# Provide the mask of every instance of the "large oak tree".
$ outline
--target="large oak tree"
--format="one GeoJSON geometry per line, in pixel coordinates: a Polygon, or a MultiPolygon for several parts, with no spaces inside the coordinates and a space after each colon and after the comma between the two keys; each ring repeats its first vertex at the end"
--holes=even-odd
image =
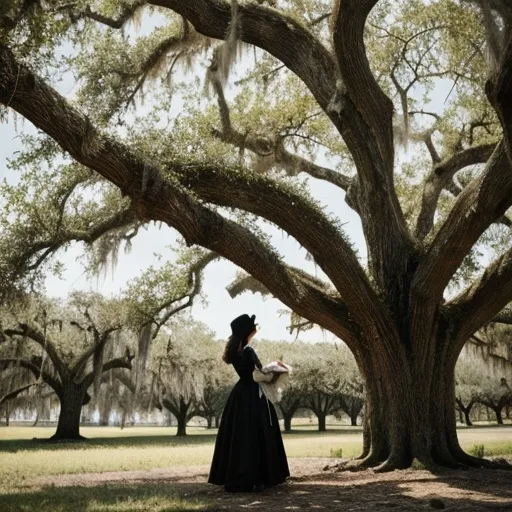
{"type": "Polygon", "coordinates": [[[499,242],[492,252],[494,258],[483,272],[470,272],[480,261],[474,251],[495,228],[508,230],[507,210],[512,205],[512,9],[506,0],[446,0],[426,1],[346,0],[272,1],[182,0],[67,2],[10,0],[0,8],[0,103],[33,123],[77,163],[95,171],[129,198],[129,214],[143,222],[161,221],[178,230],[189,245],[196,244],[212,250],[241,267],[296,314],[334,333],[348,344],[365,378],[368,395],[363,464],[386,469],[407,467],[415,457],[428,466],[485,463],[464,453],[457,440],[454,409],[454,367],[463,345],[474,332],[493,319],[512,299],[512,251],[499,242]],[[207,81],[217,100],[218,114],[199,125],[200,112],[163,127],[151,115],[122,130],[117,123],[130,123],[125,109],[143,93],[159,88],[158,76],[170,76],[177,65],[205,53],[212,55],[207,81]],[[369,264],[363,266],[339,224],[287,178],[301,175],[325,181],[336,187],[361,218],[369,264]],[[291,266],[232,209],[260,217],[281,228],[305,248],[325,277],[324,283],[291,266]],[[231,107],[223,86],[241,43],[258,48],[255,64],[241,82],[247,85],[231,107]],[[78,74],[80,89],[72,103],[51,86],[51,70],[62,68],[66,62],[78,74]],[[438,80],[451,83],[446,108],[430,109],[429,102],[438,80]],[[135,16],[151,33],[133,42],[121,30],[135,16]],[[76,59],[59,59],[57,49],[66,40],[80,49],[76,59]],[[338,166],[318,165],[314,153],[332,157],[338,166]],[[457,294],[446,292],[462,272],[465,278],[457,294]],[[409,143],[409,161],[396,147],[409,143]],[[150,11],[161,20],[143,16],[150,11]]]}

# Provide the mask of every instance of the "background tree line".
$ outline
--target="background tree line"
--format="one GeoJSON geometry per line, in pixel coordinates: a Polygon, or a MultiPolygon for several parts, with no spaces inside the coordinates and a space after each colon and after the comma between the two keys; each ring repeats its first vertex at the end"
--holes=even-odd
{"type": "MultiPolygon", "coordinates": [[[[208,428],[218,426],[227,397],[237,378],[233,369],[221,361],[224,346],[205,325],[194,320],[184,308],[161,324],[152,322],[153,331],[149,345],[145,345],[147,316],[141,308],[143,294],[136,279],[122,298],[107,299],[98,294],[75,293],[65,301],[43,299],[30,301],[15,315],[4,311],[2,318],[2,341],[0,345],[0,405],[5,424],[15,411],[49,418],[50,407],[60,409],[55,439],[80,437],[79,426],[85,419],[105,426],[114,421],[121,425],[148,422],[156,410],[162,412],[177,423],[177,435],[186,435],[186,424],[194,417],[203,418],[208,428]],[[128,299],[137,294],[137,309],[128,299]],[[145,359],[143,367],[139,363],[141,358],[145,359]]],[[[317,417],[318,430],[325,431],[328,415],[340,419],[344,414],[353,426],[364,423],[365,385],[354,358],[345,345],[327,343],[282,342],[258,340],[254,344],[262,362],[280,359],[293,366],[292,376],[277,407],[285,431],[291,431],[293,418],[298,414],[317,417]]],[[[506,378],[486,373],[480,360],[461,359],[457,366],[456,401],[461,420],[470,426],[479,406],[492,411],[498,423],[503,423],[503,410],[507,416],[512,405],[512,394],[506,378]]],[[[492,336],[507,336],[507,330],[492,336]]],[[[152,313],[159,309],[153,301],[152,313]]]]}

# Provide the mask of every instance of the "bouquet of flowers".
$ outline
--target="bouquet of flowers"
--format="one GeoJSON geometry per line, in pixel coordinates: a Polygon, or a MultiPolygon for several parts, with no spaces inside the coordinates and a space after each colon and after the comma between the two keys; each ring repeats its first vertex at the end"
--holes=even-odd
{"type": "Polygon", "coordinates": [[[261,370],[255,369],[253,373],[253,379],[260,384],[260,398],[262,393],[273,403],[278,403],[281,399],[283,391],[288,384],[289,380],[289,376],[292,371],[292,367],[283,363],[280,361],[273,361],[262,368],[261,370]]]}

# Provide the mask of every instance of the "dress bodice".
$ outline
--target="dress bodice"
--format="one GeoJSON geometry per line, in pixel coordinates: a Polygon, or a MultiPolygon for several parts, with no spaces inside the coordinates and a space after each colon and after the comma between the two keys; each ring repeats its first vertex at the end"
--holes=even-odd
{"type": "Polygon", "coordinates": [[[247,345],[243,350],[241,354],[236,356],[235,360],[232,363],[234,367],[242,382],[248,382],[246,383],[254,382],[252,375],[255,367],[261,369],[262,365],[255,351],[251,346],[247,345]]]}

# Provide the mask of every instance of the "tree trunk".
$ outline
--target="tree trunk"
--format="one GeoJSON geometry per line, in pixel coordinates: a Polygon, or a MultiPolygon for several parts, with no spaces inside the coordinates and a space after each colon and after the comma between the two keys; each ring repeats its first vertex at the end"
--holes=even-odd
{"type": "Polygon", "coordinates": [[[186,423],[187,425],[186,419],[186,415],[180,414],[177,417],[177,436],[185,436],[187,435],[186,430],[186,423]]]}
{"type": "Polygon", "coordinates": [[[359,415],[359,412],[352,411],[352,412],[350,415],[351,426],[357,426],[357,419],[359,415]]]}
{"type": "Polygon", "coordinates": [[[464,405],[461,399],[457,398],[456,402],[458,406],[458,410],[461,420],[460,418],[460,423],[464,423],[468,426],[472,426],[472,422],[470,416],[471,411],[474,405],[474,401],[470,401],[467,406],[464,406],[464,405]]]}
{"type": "Polygon", "coordinates": [[[64,383],[62,392],[59,396],[60,402],[60,411],[58,421],[57,430],[51,439],[55,440],[66,439],[75,440],[84,438],[80,434],[80,424],[81,412],[86,391],[83,387],[77,386],[73,383],[64,383]]]}
{"type": "Polygon", "coordinates": [[[9,427],[10,421],[10,409],[9,404],[7,401],[5,408],[5,417],[6,427],[9,427]]]}
{"type": "Polygon", "coordinates": [[[292,419],[294,415],[298,408],[293,405],[289,408],[285,408],[281,405],[283,404],[278,404],[279,408],[280,411],[284,421],[284,428],[285,432],[290,432],[291,430],[291,425],[292,419]]]}
{"type": "Polygon", "coordinates": [[[215,414],[214,423],[215,428],[218,428],[220,424],[220,420],[221,416],[220,414],[216,415],[215,414]]]}
{"type": "Polygon", "coordinates": [[[502,425],[503,425],[502,409],[503,408],[499,406],[495,408],[493,408],[493,409],[495,413],[497,422],[497,424],[502,425]]]}
{"type": "Polygon", "coordinates": [[[327,414],[322,411],[315,412],[315,413],[318,419],[318,431],[321,432],[325,432],[326,430],[326,418],[327,414]]]}
{"type": "MultiPolygon", "coordinates": [[[[365,454],[362,463],[382,471],[409,467],[415,458],[428,467],[439,465],[455,467],[461,464],[475,464],[474,458],[464,453],[459,444],[456,429],[454,368],[458,356],[451,344],[442,340],[432,340],[432,352],[422,358],[408,347],[400,350],[393,346],[393,350],[367,353],[358,360],[366,381],[367,399],[365,414],[365,454]]],[[[424,339],[418,347],[423,348],[424,339]]]]}
{"type": "Polygon", "coordinates": [[[187,424],[189,417],[189,412],[191,405],[191,401],[187,402],[182,398],[180,398],[179,403],[179,408],[172,411],[176,417],[177,421],[177,436],[187,436],[186,429],[187,424]]]}
{"type": "Polygon", "coordinates": [[[207,427],[207,429],[212,429],[213,423],[213,417],[210,415],[206,415],[207,427]]]}
{"type": "Polygon", "coordinates": [[[471,426],[473,425],[470,417],[470,413],[471,409],[469,408],[465,408],[463,411],[464,415],[464,419],[467,426],[471,426]]]}
{"type": "Polygon", "coordinates": [[[284,428],[285,432],[290,432],[291,430],[291,423],[293,415],[284,415],[283,413],[284,424],[284,428]]]}

